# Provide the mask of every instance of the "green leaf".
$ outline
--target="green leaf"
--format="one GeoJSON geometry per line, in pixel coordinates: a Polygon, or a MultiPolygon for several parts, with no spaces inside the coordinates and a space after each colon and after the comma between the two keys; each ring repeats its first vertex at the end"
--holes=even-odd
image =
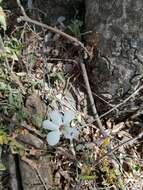
{"type": "Polygon", "coordinates": [[[18,57],[15,52],[12,53],[14,54],[9,57],[15,61],[18,61],[18,57]]]}
{"type": "Polygon", "coordinates": [[[5,50],[8,58],[10,58],[16,61],[18,61],[17,51],[16,53],[15,50],[9,47],[5,47],[5,50]]]}
{"type": "Polygon", "coordinates": [[[136,172],[140,170],[141,167],[139,165],[135,165],[132,167],[135,172],[136,170],[136,172]]]}
{"type": "Polygon", "coordinates": [[[81,38],[81,34],[80,30],[82,25],[83,25],[83,22],[77,19],[73,20],[70,26],[67,27],[71,30],[70,31],[74,34],[74,36],[80,39],[81,38]]]}
{"type": "Polygon", "coordinates": [[[41,127],[43,119],[41,115],[37,114],[34,114],[32,117],[32,124],[38,127],[41,127]]]}
{"type": "Polygon", "coordinates": [[[25,148],[25,147],[15,140],[12,139],[10,143],[9,143],[12,154],[18,154],[22,156],[23,154],[24,156],[25,148]]]}
{"type": "Polygon", "coordinates": [[[122,189],[124,189],[124,184],[123,179],[118,179],[118,186],[122,189]]]}
{"type": "Polygon", "coordinates": [[[0,90],[3,91],[7,90],[8,85],[3,82],[0,82],[0,90]]]}
{"type": "Polygon", "coordinates": [[[58,79],[62,82],[64,83],[65,81],[63,73],[59,72],[57,74],[58,79]]]}
{"type": "Polygon", "coordinates": [[[6,169],[6,168],[2,162],[0,162],[0,171],[5,171],[6,169]]]}
{"type": "Polygon", "coordinates": [[[7,28],[6,19],[5,14],[1,6],[0,9],[0,22],[1,26],[5,31],[7,28]]]}
{"type": "Polygon", "coordinates": [[[79,176],[80,179],[85,180],[95,180],[96,178],[96,176],[90,176],[87,175],[83,176],[79,176]]]}
{"type": "Polygon", "coordinates": [[[6,133],[2,130],[0,130],[0,145],[7,144],[8,144],[8,138],[6,133]]]}
{"type": "Polygon", "coordinates": [[[23,120],[27,120],[30,116],[30,112],[28,112],[28,111],[24,106],[18,113],[18,118],[22,121],[23,120]]]}
{"type": "Polygon", "coordinates": [[[10,89],[10,91],[8,95],[8,101],[9,105],[13,106],[13,108],[17,109],[21,109],[23,100],[22,101],[22,96],[20,92],[18,91],[20,90],[14,89],[10,89]]]}

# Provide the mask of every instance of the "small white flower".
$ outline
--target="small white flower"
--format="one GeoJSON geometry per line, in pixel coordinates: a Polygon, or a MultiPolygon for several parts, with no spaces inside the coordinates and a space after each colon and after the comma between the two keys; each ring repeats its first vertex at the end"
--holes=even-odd
{"type": "Polygon", "coordinates": [[[47,138],[48,144],[52,146],[57,144],[59,142],[60,138],[61,135],[63,134],[65,138],[72,140],[73,139],[77,139],[79,133],[77,129],[69,127],[70,126],[70,122],[74,119],[75,115],[72,111],[65,111],[64,115],[60,114],[59,112],[55,110],[56,111],[52,111],[49,115],[51,119],[51,121],[49,120],[44,120],[43,123],[43,128],[50,130],[52,131],[48,133],[47,138]]]}

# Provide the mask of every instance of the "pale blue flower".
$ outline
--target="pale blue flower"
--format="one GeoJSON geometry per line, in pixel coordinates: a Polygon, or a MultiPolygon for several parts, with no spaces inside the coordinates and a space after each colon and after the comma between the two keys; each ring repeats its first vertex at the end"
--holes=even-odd
{"type": "Polygon", "coordinates": [[[57,144],[59,142],[60,138],[61,135],[63,134],[66,139],[71,139],[69,140],[77,139],[77,138],[79,134],[78,130],[75,128],[70,127],[70,122],[74,119],[75,115],[72,111],[65,111],[64,115],[55,110],[49,113],[49,114],[51,121],[49,120],[44,120],[43,123],[43,128],[50,130],[52,131],[48,133],[47,138],[48,144],[52,146],[57,144]]]}

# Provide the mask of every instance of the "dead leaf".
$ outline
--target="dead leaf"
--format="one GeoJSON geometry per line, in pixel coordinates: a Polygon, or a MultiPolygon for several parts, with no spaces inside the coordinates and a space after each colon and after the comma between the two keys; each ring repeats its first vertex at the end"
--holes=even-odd
{"type": "Polygon", "coordinates": [[[59,186],[61,183],[60,182],[61,176],[59,172],[56,172],[55,176],[54,179],[55,177],[54,184],[55,186],[59,186]]]}
{"type": "Polygon", "coordinates": [[[123,122],[121,122],[116,125],[114,125],[111,133],[114,134],[118,133],[120,131],[125,127],[125,123],[123,122]]]}
{"type": "Polygon", "coordinates": [[[33,161],[29,159],[24,156],[22,156],[21,159],[22,160],[25,162],[34,169],[37,169],[37,164],[33,161]]]}
{"type": "Polygon", "coordinates": [[[85,175],[89,176],[90,175],[92,170],[91,166],[85,165],[87,164],[82,164],[80,168],[81,170],[81,175],[85,175]]]}

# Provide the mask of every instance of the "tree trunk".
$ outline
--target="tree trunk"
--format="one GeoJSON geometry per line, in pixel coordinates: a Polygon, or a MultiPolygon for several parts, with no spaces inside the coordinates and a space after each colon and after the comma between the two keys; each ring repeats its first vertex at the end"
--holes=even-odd
{"type": "Polygon", "coordinates": [[[92,84],[95,90],[107,97],[112,98],[112,100],[116,98],[120,98],[129,93],[135,90],[139,84],[141,79],[143,76],[143,1],[141,0],[91,0],[85,0],[86,13],[85,20],[87,30],[92,30],[98,37],[97,47],[98,51],[98,55],[96,60],[93,64],[92,74],[90,78],[92,84]]]}

